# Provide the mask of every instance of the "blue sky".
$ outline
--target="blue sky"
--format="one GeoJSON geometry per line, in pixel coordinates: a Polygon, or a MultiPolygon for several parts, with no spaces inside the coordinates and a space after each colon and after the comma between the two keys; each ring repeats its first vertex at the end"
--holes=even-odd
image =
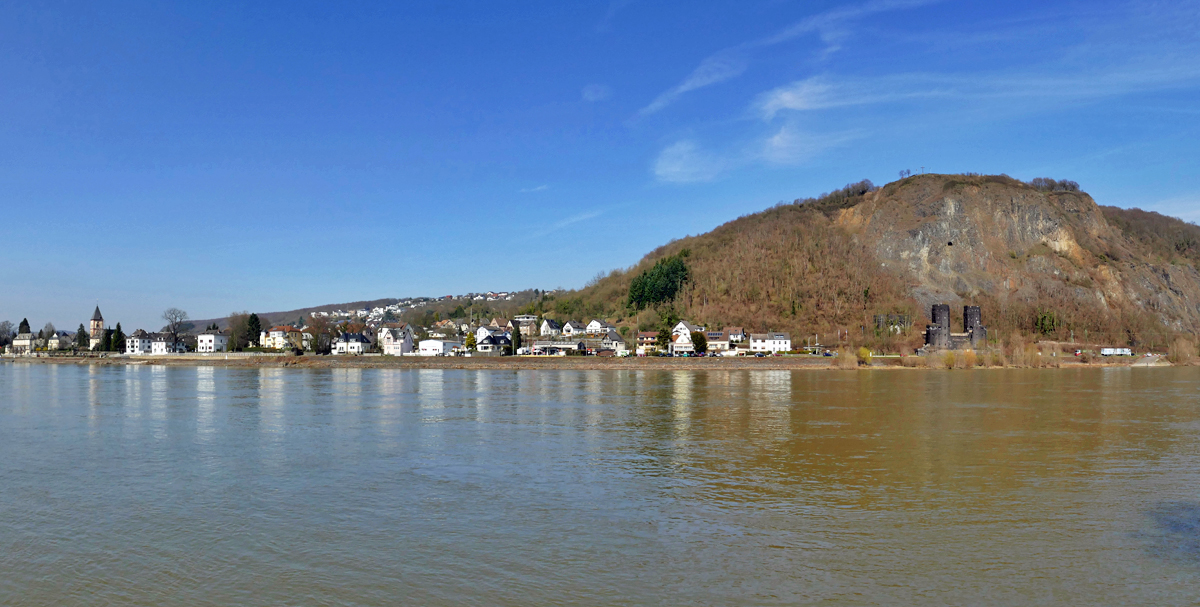
{"type": "Polygon", "coordinates": [[[814,195],[863,178],[886,184],[902,169],[1075,179],[1102,204],[1133,205],[1199,221],[1200,2],[936,2],[905,0],[850,2],[601,0],[596,2],[312,3],[45,2],[3,5],[0,35],[0,195],[7,227],[0,267],[0,318],[74,329],[98,302],[110,323],[156,330],[160,311],[174,305],[201,319],[244,309],[263,312],[352,300],[498,289],[578,287],[599,272],[630,265],[656,246],[785,200],[814,195]]]}

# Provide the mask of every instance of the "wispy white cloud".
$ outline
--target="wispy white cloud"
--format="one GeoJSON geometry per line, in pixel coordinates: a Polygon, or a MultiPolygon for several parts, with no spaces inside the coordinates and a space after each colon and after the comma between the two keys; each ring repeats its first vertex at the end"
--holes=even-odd
{"type": "Polygon", "coordinates": [[[679,84],[661,94],[639,111],[639,116],[646,116],[662,110],[673,103],[686,93],[738,77],[748,69],[753,52],[758,49],[784,43],[807,34],[817,34],[825,45],[821,54],[826,56],[841,48],[841,42],[849,32],[848,23],[881,12],[914,8],[931,4],[941,0],[876,0],[859,5],[830,10],[800,21],[773,35],[722,50],[706,58],[679,84]]]}
{"type": "Polygon", "coordinates": [[[688,139],[675,142],[661,150],[654,161],[653,172],[658,181],[666,183],[683,184],[713,181],[734,170],[749,165],[765,163],[776,165],[799,165],[816,158],[826,151],[845,145],[863,136],[857,132],[822,134],[808,132],[792,124],[785,125],[767,134],[719,151],[712,151],[702,148],[696,141],[688,139]]]}
{"type": "Polygon", "coordinates": [[[748,63],[745,51],[731,49],[706,58],[693,72],[678,85],[660,95],[648,105],[640,110],[639,114],[644,116],[657,112],[673,103],[685,93],[730,79],[739,76],[746,70],[748,63]]]}
{"type": "Polygon", "coordinates": [[[582,89],[581,94],[583,100],[589,102],[597,102],[605,100],[610,97],[612,92],[610,87],[602,84],[589,84],[582,89]]]}
{"type": "Polygon", "coordinates": [[[604,214],[605,210],[595,210],[573,216],[550,225],[535,234],[535,236],[543,236],[563,229],[575,224],[599,217],[604,214]]]}
{"type": "Polygon", "coordinates": [[[900,74],[871,79],[856,78],[837,80],[827,77],[814,77],[794,82],[763,93],[751,104],[751,109],[765,119],[772,119],[781,112],[809,112],[850,106],[894,103],[922,99],[962,100],[975,102],[993,100],[1003,102],[1009,110],[1020,109],[1024,103],[1033,109],[1040,109],[1064,102],[1075,102],[1200,85],[1200,58],[1160,64],[1157,60],[1138,61],[1134,60],[1118,65],[1098,65],[1086,72],[1050,66],[1022,72],[961,75],[955,74],[946,75],[918,73],[900,74]]]}
{"type": "Polygon", "coordinates": [[[1154,211],[1166,215],[1176,217],[1188,222],[1195,223],[1200,222],[1200,191],[1159,201],[1140,206],[1145,210],[1154,211]]]}
{"type": "Polygon", "coordinates": [[[694,141],[684,140],[668,146],[660,152],[654,164],[653,172],[659,181],[671,183],[689,183],[711,181],[736,163],[716,156],[701,150],[694,141]]]}
{"type": "Polygon", "coordinates": [[[603,33],[611,30],[612,21],[620,11],[634,2],[634,0],[611,0],[608,9],[600,22],[596,27],[596,31],[603,33]]]}
{"type": "Polygon", "coordinates": [[[530,188],[524,188],[519,191],[522,193],[530,193],[541,192],[546,191],[550,189],[549,185],[545,184],[530,188]]]}
{"type": "Polygon", "coordinates": [[[861,137],[861,133],[851,132],[828,134],[817,134],[806,132],[792,125],[786,125],[764,140],[759,156],[767,163],[793,165],[808,161],[831,149],[843,146],[861,137]]]}

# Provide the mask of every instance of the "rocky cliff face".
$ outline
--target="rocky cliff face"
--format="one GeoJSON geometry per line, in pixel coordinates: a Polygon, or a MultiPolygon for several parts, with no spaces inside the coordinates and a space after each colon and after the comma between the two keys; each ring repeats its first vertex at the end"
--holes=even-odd
{"type": "Polygon", "coordinates": [[[881,265],[909,280],[911,294],[924,309],[936,302],[956,303],[983,298],[1001,303],[1018,302],[1068,307],[1079,315],[1121,317],[1140,312],[1150,312],[1171,329],[1200,332],[1200,273],[1193,264],[1157,256],[1110,224],[1092,197],[1080,192],[1042,192],[1011,178],[923,175],[896,182],[864,196],[858,204],[837,211],[833,222],[873,249],[881,265]]]}

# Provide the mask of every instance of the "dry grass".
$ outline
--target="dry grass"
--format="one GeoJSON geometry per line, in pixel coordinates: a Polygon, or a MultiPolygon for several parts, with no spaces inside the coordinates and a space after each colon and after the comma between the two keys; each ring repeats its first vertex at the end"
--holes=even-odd
{"type": "Polygon", "coordinates": [[[972,368],[976,366],[978,361],[976,353],[972,350],[968,350],[963,352],[962,353],[962,364],[964,368],[972,368]]]}
{"type": "Polygon", "coordinates": [[[1190,364],[1197,355],[1197,347],[1195,343],[1185,338],[1181,337],[1174,340],[1171,344],[1168,351],[1168,359],[1171,363],[1181,365],[1190,364]]]}
{"type": "Polygon", "coordinates": [[[839,350],[838,356],[832,361],[832,365],[838,368],[845,369],[855,369],[858,365],[858,357],[848,348],[844,347],[839,350]]]}
{"type": "Polygon", "coordinates": [[[1002,350],[993,350],[988,352],[986,356],[987,366],[992,367],[998,367],[1002,368],[1008,366],[1008,362],[1002,350]]]}
{"type": "Polygon", "coordinates": [[[942,367],[947,369],[951,369],[956,368],[957,358],[956,353],[952,351],[948,351],[941,354],[942,360],[942,367]]]}

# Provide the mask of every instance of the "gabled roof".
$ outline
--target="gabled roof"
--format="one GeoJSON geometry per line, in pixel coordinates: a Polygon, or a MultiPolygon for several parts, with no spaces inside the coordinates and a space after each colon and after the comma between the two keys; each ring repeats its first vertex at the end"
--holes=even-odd
{"type": "Polygon", "coordinates": [[[552,319],[546,318],[542,320],[544,325],[548,323],[552,329],[557,329],[561,328],[557,321],[552,319]]]}
{"type": "Polygon", "coordinates": [[[97,305],[96,307],[93,316],[90,320],[97,321],[103,321],[103,317],[97,305]]]}

